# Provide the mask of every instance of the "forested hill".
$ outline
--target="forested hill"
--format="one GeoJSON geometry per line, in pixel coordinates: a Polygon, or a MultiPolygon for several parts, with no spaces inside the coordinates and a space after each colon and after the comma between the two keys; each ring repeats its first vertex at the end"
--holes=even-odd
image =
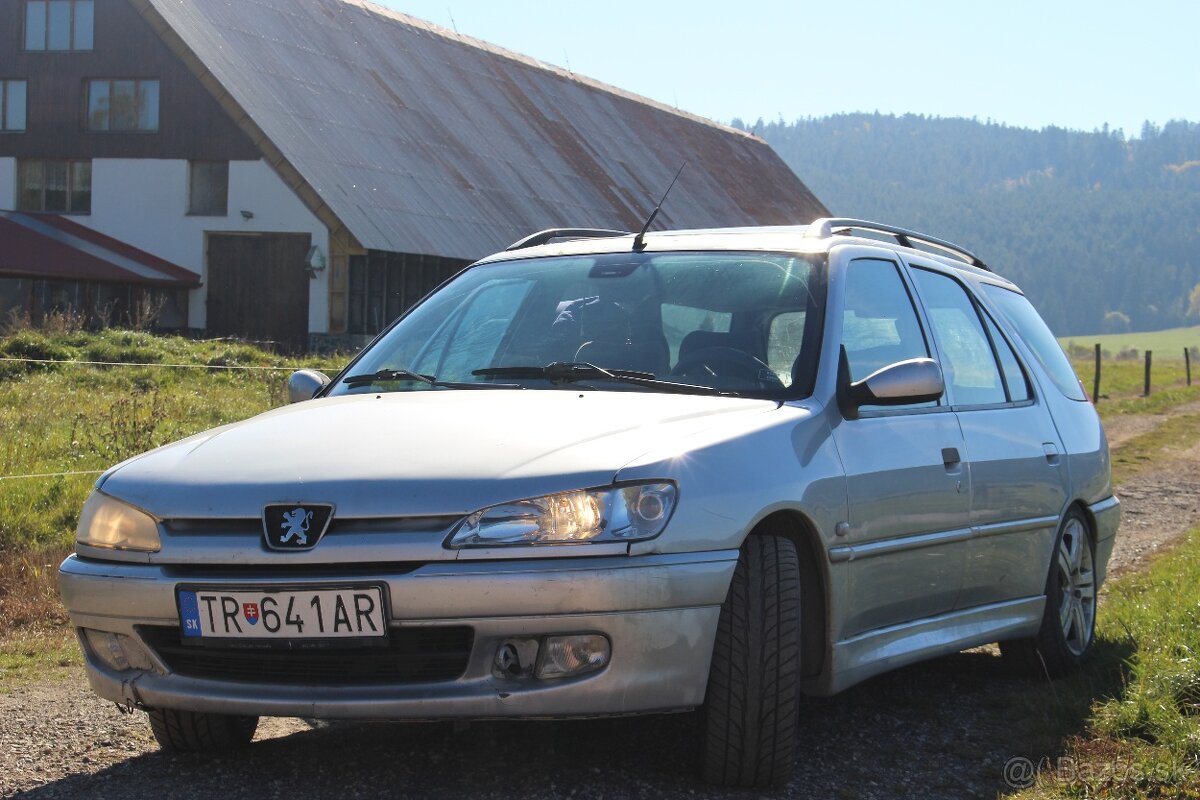
{"type": "Polygon", "coordinates": [[[1133,139],[1118,131],[1079,132],[1050,127],[1037,131],[969,120],[871,114],[852,114],[794,122],[742,125],[763,136],[834,214],[871,219],[921,230],[973,249],[998,272],[1019,282],[1059,335],[1158,329],[1196,323],[1200,307],[1189,317],[1189,295],[1200,279],[1200,123],[1172,122],[1161,128],[1147,124],[1133,139]]]}

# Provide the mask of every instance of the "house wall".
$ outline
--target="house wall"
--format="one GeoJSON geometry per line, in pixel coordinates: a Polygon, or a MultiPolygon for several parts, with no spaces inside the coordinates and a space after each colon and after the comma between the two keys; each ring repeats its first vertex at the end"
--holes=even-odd
{"type": "MultiPolygon", "coordinates": [[[[206,285],[189,293],[189,324],[196,329],[206,327],[207,271],[205,247],[206,233],[308,233],[328,262],[330,258],[329,231],[263,160],[230,162],[228,212],[226,216],[187,216],[188,184],[188,161],[171,159],[97,159],[93,161],[92,214],[70,216],[71,220],[123,241],[199,274],[206,285]],[[246,221],[240,211],[250,211],[254,216],[246,221]]],[[[309,282],[309,332],[323,334],[329,331],[329,268],[309,282]]],[[[16,193],[15,159],[0,157],[0,208],[14,208],[16,193]]]]}
{"type": "Polygon", "coordinates": [[[4,0],[0,4],[0,77],[25,79],[28,83],[27,132],[0,135],[0,155],[24,158],[189,158],[197,160],[257,159],[261,154],[251,141],[222,110],[217,102],[126,0],[95,0],[94,50],[88,51],[24,51],[24,1],[4,0]],[[85,129],[85,80],[105,78],[136,78],[160,80],[159,130],[154,133],[91,131],[85,129]]]}

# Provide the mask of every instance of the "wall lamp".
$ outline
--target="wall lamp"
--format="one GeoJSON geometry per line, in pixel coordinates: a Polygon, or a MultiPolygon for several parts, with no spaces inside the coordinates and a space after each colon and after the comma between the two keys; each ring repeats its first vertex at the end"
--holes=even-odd
{"type": "Polygon", "coordinates": [[[324,255],[319,247],[314,245],[308,251],[305,261],[305,267],[308,274],[311,279],[316,279],[321,272],[326,268],[326,260],[324,255]]]}

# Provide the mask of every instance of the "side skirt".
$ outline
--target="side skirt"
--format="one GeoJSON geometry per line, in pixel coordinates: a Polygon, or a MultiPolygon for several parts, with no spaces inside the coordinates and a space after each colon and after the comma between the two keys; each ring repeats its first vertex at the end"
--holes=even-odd
{"type": "Polygon", "coordinates": [[[869,678],[905,665],[1006,639],[1028,637],[1036,634],[1042,621],[1045,597],[1037,596],[958,611],[864,633],[833,644],[830,671],[805,686],[807,693],[819,695],[833,694],[869,678]]]}

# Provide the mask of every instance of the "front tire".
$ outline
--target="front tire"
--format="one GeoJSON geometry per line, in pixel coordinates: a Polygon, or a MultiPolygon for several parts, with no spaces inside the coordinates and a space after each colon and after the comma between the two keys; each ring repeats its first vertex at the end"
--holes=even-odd
{"type": "Polygon", "coordinates": [[[153,734],[162,749],[180,752],[213,752],[245,747],[252,739],[260,718],[253,716],[239,716],[168,709],[152,709],[147,712],[153,734]]]}
{"type": "Polygon", "coordinates": [[[784,785],[792,773],[799,699],[800,657],[800,566],[795,544],[783,537],[751,535],[744,544],[720,615],[703,713],[702,752],[702,776],[705,781],[727,787],[764,788],[784,785]]]}
{"type": "Polygon", "coordinates": [[[1093,644],[1096,613],[1095,545],[1088,520],[1079,509],[1074,507],[1067,512],[1059,529],[1046,586],[1046,604],[1041,628],[1036,637],[1000,643],[1002,655],[1055,678],[1075,670],[1087,656],[1093,644]]]}

